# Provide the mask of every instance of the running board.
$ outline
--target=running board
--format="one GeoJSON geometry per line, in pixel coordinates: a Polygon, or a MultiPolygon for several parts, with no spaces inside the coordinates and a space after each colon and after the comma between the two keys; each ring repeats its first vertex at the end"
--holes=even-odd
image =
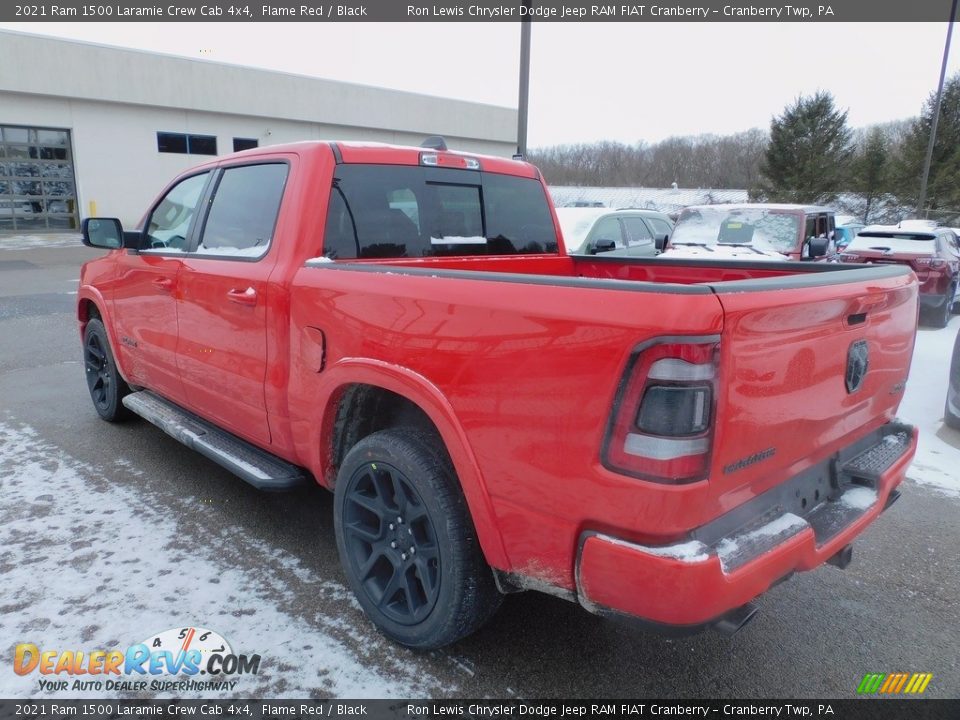
{"type": "Polygon", "coordinates": [[[123,404],[131,411],[157,426],[173,438],[210,459],[260,490],[274,492],[292,490],[302,485],[307,478],[306,472],[301,468],[291,464],[204,420],[171,402],[149,391],[144,390],[132,393],[123,398],[123,404]]]}

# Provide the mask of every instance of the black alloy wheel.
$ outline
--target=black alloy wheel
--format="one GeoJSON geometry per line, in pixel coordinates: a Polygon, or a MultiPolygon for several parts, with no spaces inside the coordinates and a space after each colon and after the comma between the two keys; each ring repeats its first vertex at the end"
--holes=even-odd
{"type": "Polygon", "coordinates": [[[436,531],[421,497],[409,479],[397,468],[384,462],[369,462],[360,466],[351,477],[344,502],[343,519],[349,561],[352,569],[379,610],[396,623],[410,625],[421,622],[435,606],[440,588],[440,555],[436,531]]]}
{"type": "Polygon", "coordinates": [[[943,303],[933,311],[933,326],[937,328],[946,328],[952,316],[953,300],[955,293],[955,286],[950,286],[944,297],[943,303]]]}
{"type": "Polygon", "coordinates": [[[122,398],[131,391],[119,373],[107,337],[106,331],[101,321],[95,318],[89,321],[84,332],[83,353],[85,374],[88,387],[94,406],[101,418],[111,422],[119,420],[129,416],[129,412],[122,403],[122,398]]]}
{"type": "Polygon", "coordinates": [[[502,599],[486,562],[459,481],[438,434],[414,428],[395,428],[372,433],[353,446],[340,465],[335,488],[334,517],[338,553],[349,584],[364,612],[384,635],[414,649],[433,649],[448,645],[475,631],[494,614],[502,599]]]}

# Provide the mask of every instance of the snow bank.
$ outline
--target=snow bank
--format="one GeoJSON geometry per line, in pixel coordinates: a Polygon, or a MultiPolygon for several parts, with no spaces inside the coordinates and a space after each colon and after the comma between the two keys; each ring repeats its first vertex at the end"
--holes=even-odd
{"type": "Polygon", "coordinates": [[[933,329],[921,327],[918,331],[912,366],[904,396],[897,416],[904,421],[917,426],[920,430],[918,450],[913,462],[907,472],[907,477],[920,484],[935,488],[951,496],[960,497],[960,432],[947,427],[943,424],[943,411],[947,389],[950,360],[954,341],[960,328],[960,317],[954,317],[947,329],[933,329]]]}
{"type": "Polygon", "coordinates": [[[19,250],[33,248],[58,247],[76,247],[82,245],[80,233],[75,232],[69,233],[31,234],[0,235],[0,250],[8,249],[13,250],[19,250]]]}
{"type": "MultiPolygon", "coordinates": [[[[173,627],[204,626],[217,631],[231,643],[235,652],[262,655],[259,675],[239,677],[231,697],[404,697],[433,696],[457,690],[434,679],[413,654],[386,641],[362,618],[349,591],[338,583],[319,578],[306,567],[259,539],[247,540],[237,532],[210,526],[196,532],[183,523],[185,507],[196,499],[153,496],[103,479],[140,473],[121,460],[109,469],[82,464],[39,438],[33,430],[0,421],[0,608],[0,651],[12,659],[15,644],[29,642],[46,649],[70,650],[124,649],[150,635],[173,627]]],[[[25,698],[38,695],[38,673],[18,677],[9,668],[0,674],[0,696],[25,698]]],[[[44,697],[103,697],[104,691],[67,691],[56,693],[42,692],[44,697]]],[[[225,692],[212,692],[186,695],[224,697],[225,692]]],[[[165,681],[185,678],[158,676],[165,681]]]]}

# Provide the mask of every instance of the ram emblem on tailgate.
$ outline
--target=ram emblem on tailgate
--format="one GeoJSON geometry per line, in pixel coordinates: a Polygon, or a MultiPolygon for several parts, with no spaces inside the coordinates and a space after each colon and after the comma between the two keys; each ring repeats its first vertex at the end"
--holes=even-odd
{"type": "Polygon", "coordinates": [[[851,394],[859,389],[862,385],[869,366],[869,361],[868,346],[866,340],[860,340],[853,343],[849,348],[845,380],[847,392],[851,394]]]}

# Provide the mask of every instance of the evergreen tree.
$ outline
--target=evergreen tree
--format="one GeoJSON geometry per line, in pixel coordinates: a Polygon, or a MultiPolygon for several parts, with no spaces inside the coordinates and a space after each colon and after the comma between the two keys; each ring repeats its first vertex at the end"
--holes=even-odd
{"type": "Polygon", "coordinates": [[[885,132],[879,127],[872,127],[854,154],[851,170],[851,184],[850,189],[860,194],[864,204],[861,217],[865,223],[870,223],[870,215],[878,199],[889,192],[890,174],[890,152],[885,132]]]}
{"type": "Polygon", "coordinates": [[[801,97],[785,108],[783,114],[771,120],[770,139],[762,169],[761,190],[766,199],[772,201],[807,203],[833,203],[847,178],[853,149],[851,141],[852,134],[847,125],[847,112],[835,109],[832,95],[824,90],[809,97],[801,97]]]}
{"type": "MultiPolygon", "coordinates": [[[[945,81],[928,184],[926,208],[917,208],[920,213],[927,209],[960,209],[960,73],[945,81]]],[[[927,98],[920,116],[914,120],[905,138],[900,156],[895,165],[896,184],[901,200],[915,206],[918,200],[924,162],[928,146],[936,100],[935,90],[927,98]]]]}

